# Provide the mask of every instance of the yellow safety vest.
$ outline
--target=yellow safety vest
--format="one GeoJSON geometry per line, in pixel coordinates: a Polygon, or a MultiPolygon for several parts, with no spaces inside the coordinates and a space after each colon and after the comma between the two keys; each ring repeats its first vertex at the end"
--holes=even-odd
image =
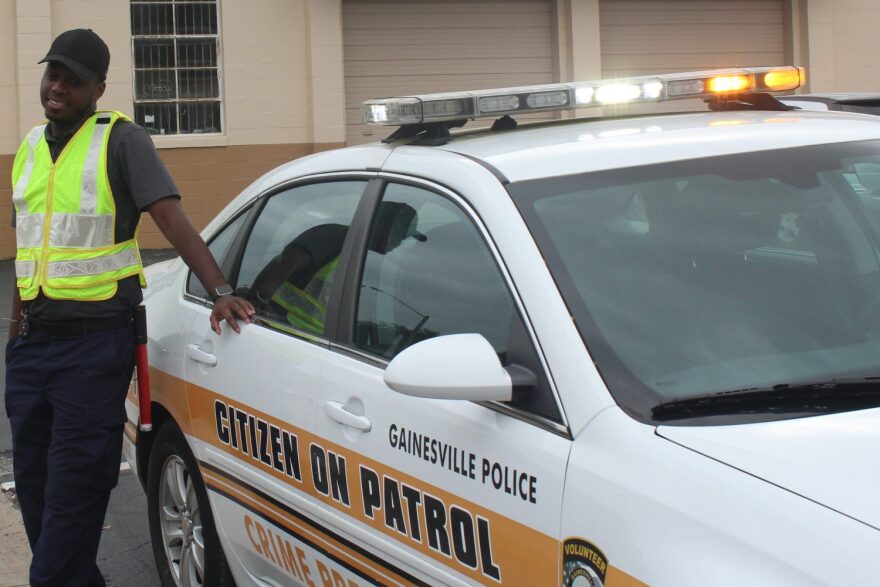
{"type": "Polygon", "coordinates": [[[320,335],[323,334],[332,282],[339,261],[338,256],[317,272],[304,289],[300,289],[288,282],[283,283],[273,295],[272,300],[287,311],[286,319],[288,323],[304,331],[320,335]]]}
{"type": "Polygon", "coordinates": [[[118,280],[137,274],[143,288],[146,284],[136,239],[116,242],[115,227],[116,208],[107,173],[107,153],[110,130],[118,120],[130,120],[120,112],[98,111],[87,120],[68,142],[54,163],[45,137],[46,125],[40,125],[31,130],[21,145],[14,160],[12,176],[16,224],[17,252],[15,266],[17,284],[22,300],[33,300],[41,289],[48,298],[83,301],[107,300],[116,294],[118,280]]]}

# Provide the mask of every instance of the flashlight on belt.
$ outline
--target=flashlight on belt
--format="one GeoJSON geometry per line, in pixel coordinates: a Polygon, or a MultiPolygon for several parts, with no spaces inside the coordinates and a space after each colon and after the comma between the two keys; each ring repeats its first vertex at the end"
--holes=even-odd
{"type": "Polygon", "coordinates": [[[136,373],[137,391],[139,401],[140,431],[152,431],[151,405],[147,345],[148,340],[147,333],[146,310],[145,306],[139,304],[134,311],[136,373]]]}

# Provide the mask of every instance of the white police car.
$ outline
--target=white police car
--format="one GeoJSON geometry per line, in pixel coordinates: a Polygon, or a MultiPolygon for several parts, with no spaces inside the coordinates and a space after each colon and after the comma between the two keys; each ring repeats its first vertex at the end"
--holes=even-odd
{"type": "Polygon", "coordinates": [[[768,93],[796,89],[803,71],[789,66],[378,100],[364,104],[367,121],[402,126],[386,143],[332,151],[296,160],[264,176],[231,203],[203,233],[236,290],[258,307],[259,323],[217,336],[210,331],[205,290],[178,259],[148,268],[153,432],[138,432],[137,398],[130,394],[127,454],[148,492],[153,543],[164,584],[193,585],[424,585],[876,585],[880,533],[880,216],[847,175],[880,163],[880,118],[787,110],[768,93]],[[694,97],[710,101],[713,112],[544,122],[515,128],[519,112],[694,97]],[[488,115],[498,118],[493,130],[449,133],[461,121],[488,115]]]}

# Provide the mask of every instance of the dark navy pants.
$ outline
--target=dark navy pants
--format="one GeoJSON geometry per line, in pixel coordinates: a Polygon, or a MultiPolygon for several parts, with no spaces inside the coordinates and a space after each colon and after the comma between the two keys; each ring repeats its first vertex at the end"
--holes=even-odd
{"type": "Polygon", "coordinates": [[[30,571],[30,582],[33,587],[53,586],[80,587],[105,584],[96,563],[99,541],[111,490],[118,481],[125,410],[124,403],[134,364],[134,338],[131,326],[77,337],[55,337],[35,332],[26,338],[16,337],[6,347],[6,410],[11,422],[13,441],[13,463],[16,491],[33,556],[30,571]]]}

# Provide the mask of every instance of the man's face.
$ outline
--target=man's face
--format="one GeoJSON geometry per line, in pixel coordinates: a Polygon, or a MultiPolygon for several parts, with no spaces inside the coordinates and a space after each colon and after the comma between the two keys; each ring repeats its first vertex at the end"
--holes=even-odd
{"type": "Polygon", "coordinates": [[[83,80],[78,77],[65,65],[55,62],[48,62],[41,83],[40,95],[46,118],[53,123],[60,130],[66,130],[80,121],[96,107],[97,100],[102,96],[105,88],[105,82],[94,79],[88,80],[83,80]]]}

